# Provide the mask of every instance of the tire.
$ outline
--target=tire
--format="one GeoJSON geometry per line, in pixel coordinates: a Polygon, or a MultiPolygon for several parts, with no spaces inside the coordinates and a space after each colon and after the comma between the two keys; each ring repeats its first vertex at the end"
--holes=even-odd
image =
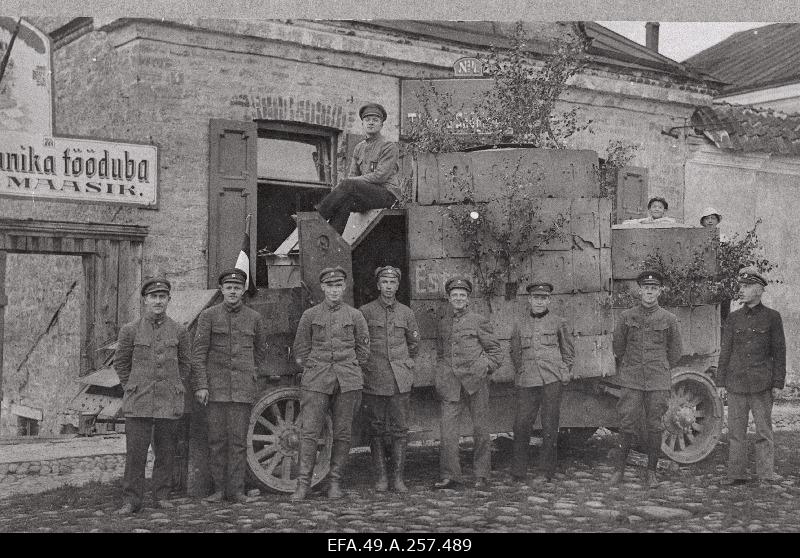
{"type": "MultiPolygon", "coordinates": [[[[300,399],[301,389],[294,387],[284,387],[266,393],[252,408],[247,438],[247,461],[249,472],[257,483],[271,490],[284,493],[291,493],[296,489],[299,460],[299,451],[301,435],[300,399]]],[[[322,436],[318,443],[318,454],[310,485],[314,486],[323,480],[329,471],[332,442],[332,426],[330,417],[327,417],[322,436]]]]}
{"type": "Polygon", "coordinates": [[[714,449],[721,435],[723,416],[723,403],[711,378],[704,373],[691,370],[684,370],[673,375],[671,391],[667,411],[663,417],[664,431],[662,435],[662,450],[671,459],[679,463],[695,463],[707,457],[714,449]]]}

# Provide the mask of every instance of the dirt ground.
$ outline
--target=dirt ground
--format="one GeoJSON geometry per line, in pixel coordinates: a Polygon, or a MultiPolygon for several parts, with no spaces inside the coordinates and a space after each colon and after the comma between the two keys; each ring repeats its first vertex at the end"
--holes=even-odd
{"type": "MultiPolygon", "coordinates": [[[[717,532],[800,531],[800,520],[796,512],[800,499],[800,432],[797,402],[775,406],[776,470],[784,479],[775,485],[761,486],[755,481],[736,487],[721,487],[728,447],[725,435],[712,454],[697,465],[681,466],[663,458],[659,464],[661,486],[648,490],[639,482],[644,458],[636,454],[630,461],[623,486],[608,486],[618,436],[602,429],[581,447],[561,449],[560,472],[553,482],[537,482],[531,473],[525,483],[512,482],[508,473],[511,446],[504,438],[493,441],[493,467],[488,490],[482,491],[467,487],[458,490],[432,491],[431,486],[438,478],[438,447],[422,447],[411,450],[407,468],[408,495],[374,493],[368,453],[353,453],[344,482],[346,497],[338,502],[326,499],[323,482],[304,503],[291,503],[287,495],[264,491],[245,504],[209,504],[187,497],[174,497],[175,509],[163,510],[146,507],[134,516],[118,517],[113,512],[121,503],[121,482],[92,483],[79,487],[67,486],[38,494],[13,496],[0,501],[0,532],[299,532],[388,533],[537,532],[717,532]]],[[[467,446],[461,456],[467,478],[471,472],[471,452],[467,446]]],[[[535,461],[538,447],[530,448],[535,461]]]]}

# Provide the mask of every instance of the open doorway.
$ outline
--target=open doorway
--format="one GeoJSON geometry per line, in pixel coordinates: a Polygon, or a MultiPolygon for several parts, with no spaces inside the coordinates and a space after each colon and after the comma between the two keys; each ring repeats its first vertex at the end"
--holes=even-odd
{"type": "Polygon", "coordinates": [[[0,436],[52,436],[61,433],[60,413],[65,410],[79,388],[75,381],[81,374],[81,346],[85,342],[82,315],[86,306],[86,293],[82,257],[78,255],[52,255],[29,253],[8,253],[6,261],[5,288],[8,301],[6,308],[3,341],[3,399],[0,414],[0,436]]]}

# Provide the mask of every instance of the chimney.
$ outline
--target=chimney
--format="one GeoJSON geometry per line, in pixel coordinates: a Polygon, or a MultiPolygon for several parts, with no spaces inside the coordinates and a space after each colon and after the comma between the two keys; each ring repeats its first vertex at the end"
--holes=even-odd
{"type": "Polygon", "coordinates": [[[658,53],[659,33],[659,22],[646,22],[646,48],[658,53]]]}

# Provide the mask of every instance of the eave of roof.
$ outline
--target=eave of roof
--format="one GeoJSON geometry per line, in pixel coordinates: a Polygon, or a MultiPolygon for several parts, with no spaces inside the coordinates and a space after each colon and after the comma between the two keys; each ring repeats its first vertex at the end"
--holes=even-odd
{"type": "Polygon", "coordinates": [[[749,106],[724,103],[716,103],[712,106],[697,107],[691,119],[692,125],[719,148],[742,152],[761,152],[785,155],[800,156],[800,114],[788,114],[770,109],[761,109],[749,106]]]}

